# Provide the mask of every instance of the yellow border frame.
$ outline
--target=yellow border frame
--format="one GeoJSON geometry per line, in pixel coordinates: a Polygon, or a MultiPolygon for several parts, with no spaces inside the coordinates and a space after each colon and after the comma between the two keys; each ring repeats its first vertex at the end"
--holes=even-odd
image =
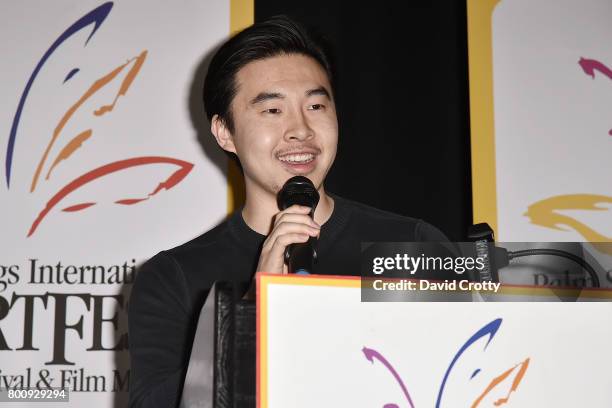
{"type": "MultiPolygon", "coordinates": [[[[497,232],[497,205],[496,182],[494,110],[492,49],[492,15],[495,8],[501,0],[467,0],[469,77],[470,87],[471,156],[472,160],[472,181],[473,223],[486,222],[497,232]]],[[[230,36],[254,23],[254,0],[230,0],[230,36]]],[[[228,164],[228,185],[227,208],[229,214],[243,204],[245,198],[244,183],[240,168],[231,160],[228,164]]]]}
{"type": "Polygon", "coordinates": [[[501,0],[467,0],[469,77],[470,99],[471,146],[473,218],[473,223],[487,222],[497,234],[498,231],[496,181],[494,109],[492,46],[492,19],[493,11],[501,0]]]}
{"type": "MultiPolygon", "coordinates": [[[[492,57],[492,13],[500,0],[467,0],[469,77],[470,85],[470,104],[473,218],[473,223],[486,222],[497,232],[497,207],[494,126],[493,70],[492,57]]],[[[242,205],[245,199],[244,183],[240,168],[234,161],[228,161],[228,182],[227,210],[229,214],[242,205]]],[[[254,0],[230,0],[230,36],[254,23],[254,0]]]]}
{"type": "MultiPolygon", "coordinates": [[[[239,166],[234,160],[228,161],[227,176],[228,187],[227,200],[227,208],[228,214],[232,212],[244,204],[245,198],[245,190],[243,177],[239,166]]],[[[231,36],[254,23],[254,0],[230,0],[230,36],[231,36]]]]}

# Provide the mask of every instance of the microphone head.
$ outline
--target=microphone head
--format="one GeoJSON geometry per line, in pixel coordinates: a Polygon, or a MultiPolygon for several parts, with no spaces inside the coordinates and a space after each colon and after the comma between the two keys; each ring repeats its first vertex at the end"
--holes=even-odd
{"type": "Polygon", "coordinates": [[[284,210],[293,205],[299,205],[311,207],[311,215],[314,214],[315,209],[319,201],[319,194],[311,180],[303,176],[294,176],[286,182],[278,194],[277,199],[277,203],[280,210],[284,210]]]}

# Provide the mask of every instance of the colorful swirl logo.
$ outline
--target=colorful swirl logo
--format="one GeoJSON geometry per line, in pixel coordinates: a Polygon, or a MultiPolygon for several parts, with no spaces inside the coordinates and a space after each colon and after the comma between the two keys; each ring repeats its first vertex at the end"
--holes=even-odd
{"type": "MultiPolygon", "coordinates": [[[[58,121],[34,170],[30,185],[30,193],[34,192],[40,185],[52,177],[56,168],[63,165],[78,153],[86,149],[89,141],[95,137],[94,128],[86,128],[73,135],[67,135],[66,127],[77,112],[83,112],[85,102],[90,102],[93,96],[118,85],[118,89],[110,103],[101,105],[90,114],[94,117],[110,116],[121,98],[126,97],[131,86],[138,76],[148,57],[147,49],[129,58],[126,62],[110,68],[106,74],[96,79],[66,111],[58,121]],[[59,151],[52,157],[53,151],[59,151]]],[[[120,205],[133,205],[149,199],[163,190],[169,190],[185,179],[193,168],[193,164],[176,158],[161,156],[139,156],[110,162],[90,170],[74,178],[52,195],[31,223],[27,236],[32,236],[57,206],[62,212],[75,213],[97,205],[98,200],[90,200],[83,202],[69,202],[72,193],[107,176],[136,167],[155,165],[162,165],[169,168],[169,175],[150,192],[136,196],[114,198],[113,203],[120,205]]],[[[21,139],[19,131],[23,111],[31,91],[36,86],[39,75],[54,54],[63,44],[77,33],[91,26],[94,26],[84,45],[87,46],[103,24],[113,8],[113,2],[106,2],[86,14],[71,25],[54,41],[36,65],[21,95],[13,120],[8,141],[5,161],[6,181],[7,187],[11,189],[11,179],[17,142],[21,139]]],[[[69,82],[81,70],[75,67],[66,74],[62,84],[69,82]]]]}
{"type": "MultiPolygon", "coordinates": [[[[493,376],[486,386],[469,406],[473,408],[479,407],[487,397],[493,398],[493,406],[501,406],[509,401],[511,393],[516,391],[522,381],[529,366],[530,358],[526,359],[493,376]],[[502,390],[502,395],[494,397],[492,392],[502,390]]],[[[435,408],[440,408],[443,404],[446,389],[454,369],[467,350],[474,346],[477,341],[488,336],[483,351],[487,349],[502,324],[502,319],[498,318],[488,323],[471,336],[459,349],[450,363],[442,379],[436,399],[435,408]]],[[[414,404],[405,383],[391,363],[379,352],[371,348],[364,347],[362,351],[366,359],[372,363],[377,360],[387,369],[400,388],[410,408],[415,408],[414,404]]],[[[469,381],[482,374],[482,369],[475,369],[468,380],[469,381]]],[[[386,403],[383,408],[399,408],[399,404],[391,403],[386,403]]],[[[467,406],[467,404],[458,404],[455,400],[451,406],[467,406]]]]}

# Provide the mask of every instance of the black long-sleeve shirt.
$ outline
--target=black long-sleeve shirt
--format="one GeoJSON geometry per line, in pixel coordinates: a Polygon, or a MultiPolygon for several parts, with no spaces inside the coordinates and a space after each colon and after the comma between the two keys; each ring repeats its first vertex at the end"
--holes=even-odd
{"type": "MultiPolygon", "coordinates": [[[[200,309],[214,281],[247,282],[252,278],[258,262],[260,249],[265,237],[249,228],[238,211],[215,228],[187,243],[156,255],[140,268],[132,292],[128,311],[131,369],[129,407],[173,407],[178,406],[200,309]]],[[[360,275],[360,246],[362,242],[390,241],[403,242],[429,241],[439,242],[448,240],[440,231],[423,221],[382,211],[332,195],[334,199],[334,209],[330,218],[322,227],[317,246],[316,274],[333,275],[360,275]]]]}

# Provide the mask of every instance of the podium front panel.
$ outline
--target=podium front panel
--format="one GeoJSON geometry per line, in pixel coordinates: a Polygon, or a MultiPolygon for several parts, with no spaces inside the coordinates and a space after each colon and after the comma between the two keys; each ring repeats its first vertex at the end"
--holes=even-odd
{"type": "MultiPolygon", "coordinates": [[[[612,302],[597,302],[546,302],[392,302],[370,303],[361,302],[360,278],[308,276],[276,276],[263,274],[258,277],[257,399],[259,408],[304,407],[484,407],[505,405],[509,407],[612,407],[612,302]]],[[[518,288],[510,288],[504,296],[527,296],[518,288]]],[[[601,291],[600,296],[610,296],[608,292],[601,291]]]]}

